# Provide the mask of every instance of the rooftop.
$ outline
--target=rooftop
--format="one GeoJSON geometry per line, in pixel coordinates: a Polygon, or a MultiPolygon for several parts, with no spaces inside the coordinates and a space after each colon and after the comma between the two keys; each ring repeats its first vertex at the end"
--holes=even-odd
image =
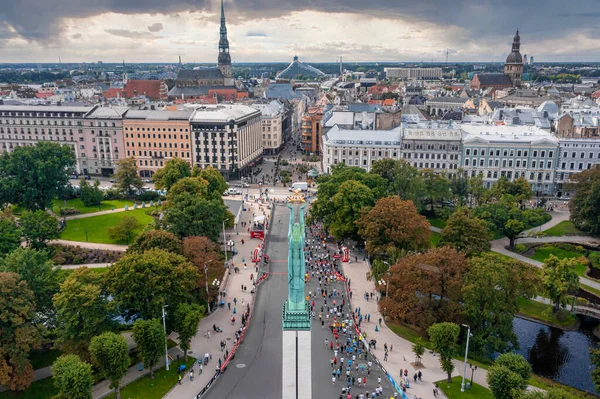
{"type": "Polygon", "coordinates": [[[217,122],[226,123],[232,120],[237,121],[252,116],[256,116],[260,115],[260,111],[257,109],[249,106],[237,104],[233,105],[227,105],[222,104],[218,105],[188,105],[188,108],[195,110],[190,119],[191,122],[217,122]]]}
{"type": "Polygon", "coordinates": [[[0,111],[7,112],[53,112],[76,113],[87,113],[94,108],[91,106],[54,106],[34,105],[30,106],[26,105],[0,105],[0,111]]]}
{"type": "Polygon", "coordinates": [[[276,76],[277,79],[295,79],[299,77],[320,78],[324,77],[327,75],[319,70],[307,64],[303,63],[299,61],[297,56],[295,56],[293,62],[276,76]]]}
{"type": "Polygon", "coordinates": [[[518,141],[524,144],[557,144],[558,140],[550,133],[534,126],[512,125],[473,124],[462,124],[460,127],[463,133],[463,141],[465,144],[481,142],[493,143],[510,142],[518,141]]]}
{"type": "Polygon", "coordinates": [[[276,100],[275,100],[265,104],[259,104],[261,103],[252,104],[252,107],[257,109],[261,111],[262,115],[266,117],[272,117],[280,114],[284,112],[284,107],[282,103],[276,100]]]}
{"type": "Polygon", "coordinates": [[[401,130],[353,130],[341,129],[337,124],[324,135],[324,141],[330,144],[349,146],[374,146],[378,145],[383,146],[400,145],[401,141],[401,130]]]}
{"type": "Polygon", "coordinates": [[[86,114],[86,119],[122,119],[123,115],[129,110],[127,107],[98,107],[95,109],[87,115],[86,114]]]}

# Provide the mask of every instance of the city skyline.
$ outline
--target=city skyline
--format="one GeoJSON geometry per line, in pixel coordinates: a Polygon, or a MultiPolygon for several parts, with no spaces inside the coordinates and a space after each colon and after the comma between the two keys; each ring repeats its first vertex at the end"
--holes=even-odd
{"type": "MultiPolygon", "coordinates": [[[[225,1],[227,24],[233,62],[289,62],[295,54],[307,62],[334,62],[341,56],[349,62],[380,61],[384,62],[445,61],[447,49],[450,62],[501,62],[505,57],[515,30],[519,28],[522,34],[522,54],[533,54],[538,62],[600,61],[600,27],[597,21],[597,7],[592,1],[578,0],[574,12],[566,10],[560,0],[547,1],[542,10],[534,4],[512,0],[500,2],[490,0],[474,5],[462,0],[457,1],[451,6],[435,0],[424,3],[377,1],[366,4],[356,1],[338,1],[323,3],[318,10],[306,0],[290,2],[225,1]]],[[[60,56],[62,62],[119,62],[124,58],[130,62],[175,62],[180,55],[184,62],[211,63],[216,59],[219,27],[219,1],[178,0],[170,3],[129,1],[120,3],[105,0],[84,5],[72,0],[49,0],[40,5],[34,0],[25,0],[5,5],[0,13],[0,47],[4,62],[56,62],[60,56]]]]}

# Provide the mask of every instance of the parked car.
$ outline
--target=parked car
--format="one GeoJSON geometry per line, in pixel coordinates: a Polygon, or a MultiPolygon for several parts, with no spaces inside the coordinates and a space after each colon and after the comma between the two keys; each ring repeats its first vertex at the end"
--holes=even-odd
{"type": "Polygon", "coordinates": [[[234,186],[241,188],[248,188],[249,186],[249,184],[245,182],[242,182],[237,184],[234,186]]]}
{"type": "Polygon", "coordinates": [[[229,188],[229,189],[225,191],[223,195],[227,196],[230,195],[238,195],[242,194],[241,190],[234,188],[229,188]]]}

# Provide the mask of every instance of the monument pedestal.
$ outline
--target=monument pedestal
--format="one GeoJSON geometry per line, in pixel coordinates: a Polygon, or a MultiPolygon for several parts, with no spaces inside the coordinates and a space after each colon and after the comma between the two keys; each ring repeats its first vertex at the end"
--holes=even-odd
{"type": "Polygon", "coordinates": [[[294,304],[290,304],[289,300],[284,303],[282,312],[283,318],[283,330],[295,330],[310,331],[311,327],[311,320],[310,303],[305,301],[301,306],[304,307],[299,309],[295,309],[294,304]]]}
{"type": "Polygon", "coordinates": [[[311,358],[311,334],[310,330],[307,331],[283,330],[282,373],[282,399],[312,399],[312,379],[311,358]]]}

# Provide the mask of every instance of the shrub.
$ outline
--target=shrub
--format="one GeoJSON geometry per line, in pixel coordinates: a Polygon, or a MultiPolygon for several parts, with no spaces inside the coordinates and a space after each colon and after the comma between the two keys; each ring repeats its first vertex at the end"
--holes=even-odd
{"type": "Polygon", "coordinates": [[[59,214],[61,215],[59,216],[66,216],[79,214],[82,212],[79,210],[71,207],[68,207],[64,208],[60,208],[59,214]]]}
{"type": "Polygon", "coordinates": [[[104,199],[107,200],[121,199],[125,198],[118,190],[114,189],[109,189],[105,191],[104,192],[104,199]]]}
{"type": "Polygon", "coordinates": [[[590,263],[590,266],[595,269],[600,269],[600,252],[592,252],[588,255],[588,259],[590,263]]]}
{"type": "Polygon", "coordinates": [[[517,253],[521,253],[525,252],[527,248],[526,247],[524,244],[518,244],[516,245],[515,246],[515,250],[517,253]]]}
{"type": "Polygon", "coordinates": [[[579,297],[576,300],[576,304],[579,305],[586,306],[584,305],[589,305],[590,303],[587,299],[579,297]]]}
{"type": "Polygon", "coordinates": [[[122,256],[122,252],[96,249],[90,250],[84,248],[55,244],[49,246],[50,254],[54,263],[58,265],[73,264],[114,263],[122,256]]]}
{"type": "Polygon", "coordinates": [[[138,201],[152,201],[157,200],[160,198],[160,194],[154,191],[145,191],[136,197],[138,201]]]}
{"type": "Polygon", "coordinates": [[[279,163],[280,166],[288,166],[289,164],[290,163],[286,160],[281,160],[279,163]]]}

